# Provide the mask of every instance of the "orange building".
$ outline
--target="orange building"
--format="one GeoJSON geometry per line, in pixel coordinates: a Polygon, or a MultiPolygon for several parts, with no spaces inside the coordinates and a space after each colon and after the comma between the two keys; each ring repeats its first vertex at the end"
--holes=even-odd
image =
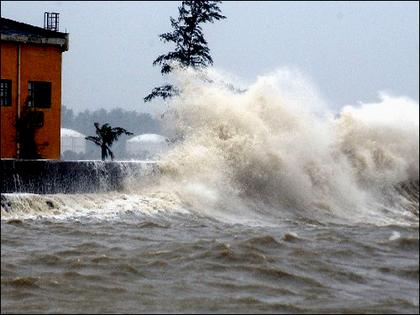
{"type": "Polygon", "coordinates": [[[38,27],[4,18],[1,18],[1,81],[0,85],[1,129],[1,158],[16,158],[31,159],[35,158],[52,159],[60,159],[61,88],[62,53],[68,50],[69,38],[67,33],[58,32],[58,13],[46,13],[44,20],[44,28],[38,27]]]}

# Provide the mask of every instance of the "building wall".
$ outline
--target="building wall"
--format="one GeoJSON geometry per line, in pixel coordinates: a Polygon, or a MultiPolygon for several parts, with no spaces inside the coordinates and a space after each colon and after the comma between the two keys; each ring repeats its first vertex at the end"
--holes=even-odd
{"type": "Polygon", "coordinates": [[[1,42],[0,46],[1,56],[1,79],[7,79],[12,81],[12,106],[1,106],[1,157],[13,158],[16,157],[17,146],[16,145],[16,133],[14,128],[14,124],[16,120],[17,108],[17,58],[18,52],[17,45],[5,42],[1,42]]]}
{"type": "MultiPolygon", "coordinates": [[[[28,44],[21,44],[21,82],[20,103],[21,111],[25,105],[25,102],[28,96],[28,81],[47,81],[51,82],[51,108],[42,108],[36,109],[44,112],[44,126],[37,130],[35,138],[38,148],[39,153],[43,158],[50,159],[60,159],[60,132],[61,110],[61,78],[62,56],[59,46],[28,44]]],[[[17,107],[17,69],[18,43],[1,42],[1,79],[12,79],[12,107],[1,107],[1,158],[16,158],[16,131],[15,127],[17,107]]]]}

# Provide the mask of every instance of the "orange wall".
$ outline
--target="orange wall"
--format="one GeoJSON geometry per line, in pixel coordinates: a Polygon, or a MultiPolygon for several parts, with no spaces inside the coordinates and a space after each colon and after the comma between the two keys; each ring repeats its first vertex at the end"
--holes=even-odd
{"type": "Polygon", "coordinates": [[[5,79],[12,80],[12,106],[1,106],[1,157],[7,157],[9,158],[16,157],[16,133],[14,128],[14,124],[16,120],[17,107],[17,46],[6,42],[1,42],[0,46],[1,56],[1,79],[5,79]]]}
{"type": "MultiPolygon", "coordinates": [[[[51,92],[51,108],[41,109],[36,109],[44,112],[44,126],[37,130],[35,139],[38,145],[39,154],[44,158],[49,159],[60,159],[60,132],[61,110],[61,76],[62,56],[60,48],[56,46],[46,45],[24,44],[21,47],[21,85],[20,104],[22,109],[28,96],[28,81],[48,81],[52,83],[51,92]],[[48,143],[46,146],[41,145],[48,143]]],[[[1,157],[16,157],[16,145],[14,142],[16,132],[14,127],[16,114],[17,92],[17,88],[16,79],[12,82],[13,96],[13,107],[1,107],[1,141],[1,157]]],[[[1,78],[9,79],[17,78],[17,43],[2,43],[1,48],[1,78]]]]}

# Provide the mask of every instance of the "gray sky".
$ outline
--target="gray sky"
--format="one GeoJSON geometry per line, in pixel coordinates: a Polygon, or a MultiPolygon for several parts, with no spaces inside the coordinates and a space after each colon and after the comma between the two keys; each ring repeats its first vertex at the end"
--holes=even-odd
{"type": "MultiPolygon", "coordinates": [[[[220,6],[227,19],[210,24],[204,28],[214,62],[214,67],[233,74],[250,83],[257,77],[285,66],[295,67],[307,75],[315,84],[331,108],[338,109],[345,105],[377,100],[378,91],[386,91],[392,94],[408,96],[418,101],[419,95],[419,2],[255,2],[225,1],[220,6]]],[[[155,87],[165,82],[160,73],[160,68],[151,66],[153,61],[159,54],[169,52],[173,47],[160,41],[157,35],[171,30],[169,16],[177,17],[179,2],[150,1],[138,2],[119,2],[1,1],[1,13],[4,17],[43,27],[43,12],[60,12],[60,31],[70,32],[70,48],[63,56],[63,104],[76,111],[101,108],[110,109],[116,107],[140,111],[151,111],[159,106],[153,103],[144,104],[142,99],[155,87]]]]}

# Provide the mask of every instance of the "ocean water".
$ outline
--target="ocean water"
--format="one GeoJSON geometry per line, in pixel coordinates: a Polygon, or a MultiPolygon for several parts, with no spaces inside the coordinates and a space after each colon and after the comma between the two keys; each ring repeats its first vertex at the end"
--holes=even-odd
{"type": "Polygon", "coordinates": [[[331,114],[314,87],[304,78],[287,70],[261,77],[242,92],[230,88],[224,75],[214,72],[205,73],[211,80],[201,81],[202,72],[177,72],[176,83],[184,89],[184,95],[172,101],[165,117],[166,132],[180,139],[159,162],[159,174],[127,176],[124,190],[97,194],[2,194],[1,223],[1,312],[6,313],[331,313],[419,313],[419,105],[409,98],[381,95],[378,103],[364,103],[343,108],[339,114],[331,114]]]}

